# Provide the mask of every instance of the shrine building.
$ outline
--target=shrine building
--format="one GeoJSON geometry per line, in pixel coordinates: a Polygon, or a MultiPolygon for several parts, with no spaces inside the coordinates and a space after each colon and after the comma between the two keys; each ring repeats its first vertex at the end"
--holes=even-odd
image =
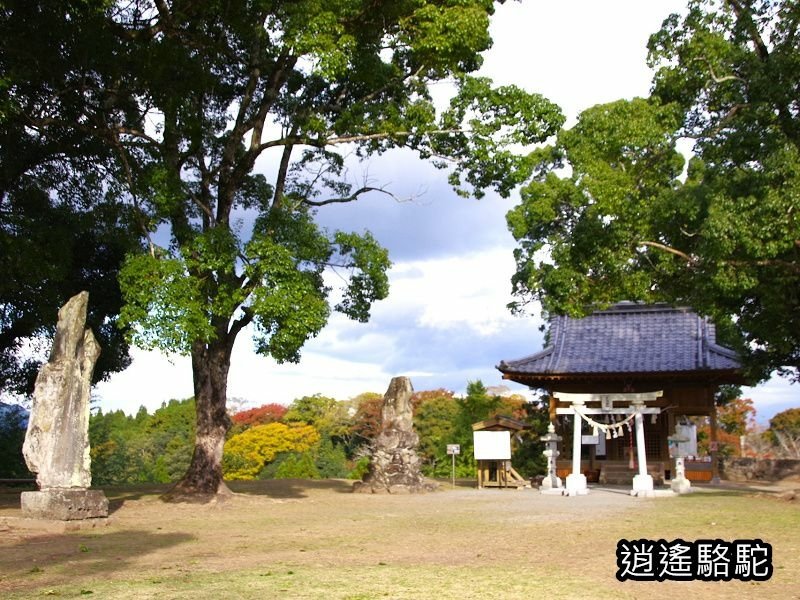
{"type": "Polygon", "coordinates": [[[694,481],[718,480],[716,453],[717,425],[713,397],[721,384],[745,384],[736,352],[716,344],[714,324],[687,308],[624,302],[581,318],[558,316],[552,318],[548,345],[541,351],[523,358],[503,361],[497,366],[505,378],[548,393],[550,405],[550,419],[563,439],[557,464],[558,477],[567,477],[567,492],[585,493],[585,480],[623,484],[633,482],[633,492],[652,490],[652,482],[660,483],[672,477],[668,438],[688,416],[705,416],[710,418],[711,457],[686,461],[686,477],[694,481]]]}

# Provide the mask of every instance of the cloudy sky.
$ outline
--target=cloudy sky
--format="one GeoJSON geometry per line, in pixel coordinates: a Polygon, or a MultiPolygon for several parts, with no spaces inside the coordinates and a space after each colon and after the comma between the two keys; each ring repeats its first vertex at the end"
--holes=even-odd
{"type": "MultiPolygon", "coordinates": [[[[299,365],[280,365],[254,354],[248,336],[239,337],[229,378],[229,395],[252,407],[271,402],[288,404],[293,398],[318,393],[344,399],[366,391],[384,392],[392,376],[409,375],[417,391],[442,387],[462,393],[468,381],[480,379],[488,386],[504,384],[495,366],[502,360],[521,357],[543,349],[538,313],[516,318],[508,312],[514,243],[506,228],[505,215],[518,199],[504,200],[491,195],[480,201],[458,198],[445,183],[445,175],[406,153],[390,154],[353,169],[352,176],[357,183],[366,178],[391,190],[403,203],[383,195],[369,196],[354,204],[324,207],[319,214],[320,221],[329,228],[360,231],[368,228],[389,251],[393,262],[390,297],[375,306],[369,324],[357,324],[335,315],[325,330],[305,346],[299,365]]],[[[570,124],[584,108],[613,100],[647,95],[652,77],[645,63],[647,40],[669,13],[683,10],[685,0],[565,0],[551,2],[528,0],[500,5],[492,23],[493,47],[486,55],[482,73],[500,84],[513,84],[544,95],[561,106],[570,124]]],[[[185,398],[193,395],[189,359],[134,350],[134,365],[96,388],[102,409],[135,412],[141,404],[152,410],[171,398],[185,398]]],[[[777,411],[800,404],[798,387],[775,380],[745,393],[756,401],[759,421],[765,421],[777,411]]],[[[515,391],[526,393],[525,387],[507,383],[515,391]]]]}

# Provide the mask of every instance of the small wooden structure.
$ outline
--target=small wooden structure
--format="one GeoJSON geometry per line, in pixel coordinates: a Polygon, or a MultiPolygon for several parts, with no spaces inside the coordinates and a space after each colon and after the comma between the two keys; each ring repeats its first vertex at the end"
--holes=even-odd
{"type": "Polygon", "coordinates": [[[485,487],[495,487],[502,488],[513,487],[517,488],[530,487],[530,483],[523,478],[513,467],[511,463],[511,437],[530,426],[512,418],[503,416],[496,416],[490,419],[473,424],[474,453],[477,465],[477,484],[479,489],[485,487]]]}
{"type": "MultiPolygon", "coordinates": [[[[502,361],[498,367],[504,378],[547,392],[550,399],[551,422],[565,439],[557,476],[564,477],[574,470],[573,464],[580,454],[580,470],[587,478],[609,483],[628,483],[636,475],[637,454],[644,451],[649,473],[658,482],[671,478],[671,461],[668,450],[668,439],[678,422],[689,416],[706,416],[710,418],[711,441],[716,442],[717,427],[714,395],[721,384],[745,384],[737,354],[717,344],[714,325],[688,308],[623,302],[580,319],[557,315],[552,318],[548,344],[543,350],[517,360],[502,361]],[[657,399],[648,403],[649,411],[635,410],[625,399],[626,394],[661,392],[657,399]],[[623,419],[632,419],[631,412],[645,413],[653,412],[640,425],[641,436],[634,435],[634,428],[613,427],[623,419]],[[572,402],[563,400],[569,394],[593,394],[580,408],[581,416],[575,413],[572,402]],[[599,429],[610,429],[615,435],[598,437],[599,429]],[[577,429],[582,419],[584,428],[577,429]]],[[[686,461],[686,477],[692,480],[710,480],[719,478],[715,451],[709,462],[686,461]]]]}

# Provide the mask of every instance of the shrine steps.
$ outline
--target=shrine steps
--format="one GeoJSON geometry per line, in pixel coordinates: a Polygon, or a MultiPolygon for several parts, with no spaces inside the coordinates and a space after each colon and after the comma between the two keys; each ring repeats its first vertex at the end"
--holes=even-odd
{"type": "MultiPolygon", "coordinates": [[[[634,477],[638,473],[638,469],[631,469],[628,462],[620,462],[604,461],[600,467],[599,484],[622,485],[631,485],[634,477]]],[[[662,462],[655,462],[653,464],[648,463],[648,472],[653,478],[654,483],[658,485],[662,485],[664,481],[664,467],[662,462]]]]}

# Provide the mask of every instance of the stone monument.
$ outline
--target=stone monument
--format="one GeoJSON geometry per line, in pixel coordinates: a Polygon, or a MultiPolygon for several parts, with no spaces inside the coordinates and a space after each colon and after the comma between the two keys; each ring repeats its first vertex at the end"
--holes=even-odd
{"type": "Polygon", "coordinates": [[[383,400],[381,430],[373,443],[372,454],[368,472],[363,481],[355,484],[354,491],[369,493],[418,493],[431,491],[437,488],[438,484],[428,480],[422,475],[416,449],[420,439],[413,428],[413,410],[411,402],[413,391],[410,379],[406,377],[395,377],[391,381],[383,400]]]}
{"type": "Polygon", "coordinates": [[[21,505],[23,517],[51,519],[66,521],[108,517],[108,502],[103,492],[90,490],[91,480],[88,428],[91,379],[100,349],[91,330],[85,327],[88,299],[88,292],[82,292],[69,300],[58,312],[57,329],[49,361],[42,367],[36,379],[31,412],[23,448],[23,454],[29,469],[37,475],[38,492],[22,492],[21,505]]]}

